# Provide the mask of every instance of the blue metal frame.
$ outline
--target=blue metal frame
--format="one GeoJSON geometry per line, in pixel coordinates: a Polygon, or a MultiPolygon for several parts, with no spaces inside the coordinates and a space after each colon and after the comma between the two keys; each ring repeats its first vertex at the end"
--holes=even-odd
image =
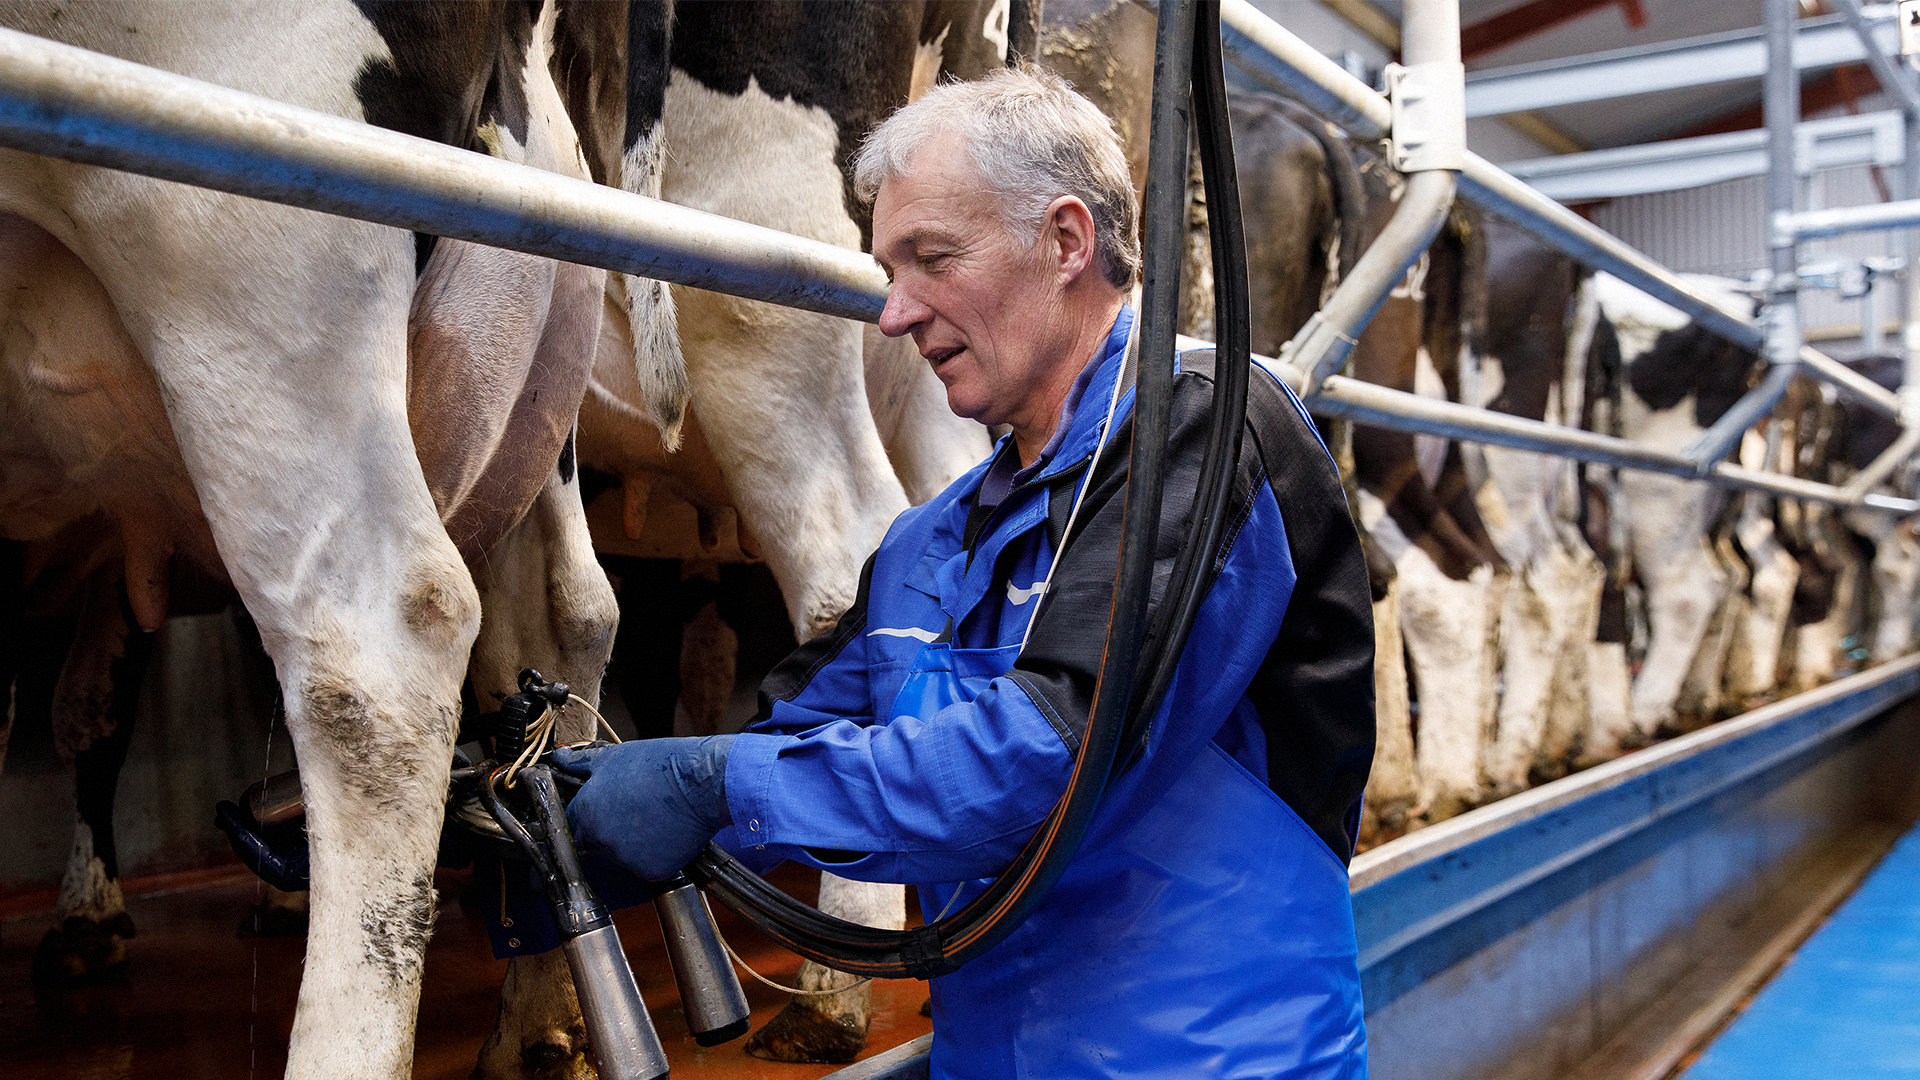
{"type": "MultiPolygon", "coordinates": [[[[1628,929],[1620,958],[1589,957],[1579,935],[1522,933],[1579,904],[1645,907],[1650,921],[1671,920],[1679,891],[1720,894],[1739,887],[1752,867],[1786,866],[1804,843],[1835,822],[1808,811],[1792,788],[1871,730],[1870,722],[1920,691],[1920,655],[1913,655],[1481,808],[1368,852],[1353,863],[1352,888],[1376,1077],[1480,1075],[1490,1069],[1486,1061],[1447,1060],[1449,1038],[1381,1015],[1410,994],[1483,954],[1497,954],[1503,968],[1530,967],[1572,997],[1601,995],[1603,980],[1626,978],[1634,952],[1657,947],[1657,933],[1628,929]],[[1794,820],[1770,836],[1756,836],[1752,818],[1776,798],[1784,804],[1771,810],[1794,820]],[[1591,979],[1591,986],[1568,986],[1568,977],[1591,979]],[[1584,955],[1564,955],[1577,941],[1584,955]]],[[[927,1075],[926,1047],[920,1040],[830,1076],[842,1080],[917,1080],[927,1075]]],[[[1493,1002],[1462,995],[1453,1004],[1460,1021],[1453,1039],[1476,1042],[1462,1031],[1481,1025],[1528,1028],[1537,1018],[1497,1016],[1493,1002]]],[[[1846,787],[1856,777],[1842,769],[1811,779],[1824,788],[1846,787]]],[[[1507,1048],[1482,1040],[1477,1049],[1497,1060],[1507,1048]]],[[[1824,796],[1844,801],[1854,794],[1844,790],[1824,796]]],[[[1543,1013],[1554,1003],[1536,1000],[1543,1013]]]]}

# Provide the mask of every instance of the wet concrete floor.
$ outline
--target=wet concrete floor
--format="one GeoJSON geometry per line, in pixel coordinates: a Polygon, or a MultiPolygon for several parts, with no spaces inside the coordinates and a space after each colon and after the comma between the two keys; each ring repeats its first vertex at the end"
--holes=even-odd
{"type": "MultiPolygon", "coordinates": [[[[51,922],[50,900],[9,902],[0,912],[0,1075],[13,1080],[239,1080],[282,1075],[305,946],[302,939],[241,939],[235,933],[260,894],[256,880],[237,867],[135,883],[127,904],[139,933],[128,945],[130,961],[125,973],[91,985],[37,994],[30,982],[31,956],[51,922]]],[[[480,919],[459,903],[466,875],[442,871],[440,917],[428,951],[413,1075],[434,1080],[463,1080],[494,1024],[506,961],[493,960],[480,919]]],[[[617,926],[678,1079],[813,1080],[838,1067],[761,1062],[743,1052],[744,1039],[711,1049],[699,1048],[687,1034],[652,908],[643,906],[618,914],[617,926]]],[[[874,1010],[867,1057],[931,1031],[931,1022],[918,1012],[926,998],[926,984],[914,981],[874,982],[874,1010]]],[[[723,933],[746,960],[768,977],[791,984],[800,963],[729,912],[716,912],[723,933]]],[[[773,1017],[789,1000],[786,995],[743,977],[756,1029],[773,1017]]],[[[775,884],[805,900],[817,885],[790,867],[774,876],[775,884]]]]}

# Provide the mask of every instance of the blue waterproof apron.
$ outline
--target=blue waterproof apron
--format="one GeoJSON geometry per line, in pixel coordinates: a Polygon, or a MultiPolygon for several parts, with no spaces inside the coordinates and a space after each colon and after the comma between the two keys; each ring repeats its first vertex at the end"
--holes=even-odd
{"type": "MultiPolygon", "coordinates": [[[[1108,841],[1082,849],[1039,911],[1002,943],[956,972],[930,981],[936,1024],[933,1078],[1077,1077],[1283,1077],[1365,1080],[1365,1040],[1346,867],[1275,793],[1215,740],[1210,742],[1139,819],[1118,829],[1095,827],[1108,841]]],[[[962,650],[941,639],[918,651],[889,714],[929,718],[951,704],[971,700],[1014,665],[1020,646],[962,650]]],[[[957,908],[987,887],[984,882],[919,886],[926,921],[957,908]]],[[[1244,698],[1226,726],[1239,731],[1259,721],[1244,698]]]]}

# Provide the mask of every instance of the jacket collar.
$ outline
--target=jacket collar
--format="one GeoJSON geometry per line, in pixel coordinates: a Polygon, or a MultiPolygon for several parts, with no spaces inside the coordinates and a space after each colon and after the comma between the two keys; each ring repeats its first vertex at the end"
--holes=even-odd
{"type": "MultiPolygon", "coordinates": [[[[1097,357],[1091,361],[1064,405],[1060,424],[1050,442],[1051,455],[1045,458],[1035,479],[1046,479],[1079,466],[1095,449],[1105,430],[1108,404],[1115,384],[1124,374],[1126,344],[1135,316],[1131,305],[1122,307],[1097,357]]],[[[1114,421],[1117,425],[1132,409],[1133,387],[1125,387],[1114,413],[1114,421]]]]}

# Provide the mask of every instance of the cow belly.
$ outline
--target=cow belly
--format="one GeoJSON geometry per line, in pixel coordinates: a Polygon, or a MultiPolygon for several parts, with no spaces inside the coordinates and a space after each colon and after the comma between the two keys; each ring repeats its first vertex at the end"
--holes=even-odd
{"type": "Polygon", "coordinates": [[[156,630],[166,612],[169,564],[177,554],[199,568],[217,570],[219,564],[153,374],[135,347],[103,285],[70,249],[22,216],[0,213],[0,420],[0,536],[45,542],[43,576],[56,576],[64,563],[77,575],[116,545],[125,561],[129,595],[142,626],[156,630]],[[103,510],[113,526],[81,520],[103,510]]]}

